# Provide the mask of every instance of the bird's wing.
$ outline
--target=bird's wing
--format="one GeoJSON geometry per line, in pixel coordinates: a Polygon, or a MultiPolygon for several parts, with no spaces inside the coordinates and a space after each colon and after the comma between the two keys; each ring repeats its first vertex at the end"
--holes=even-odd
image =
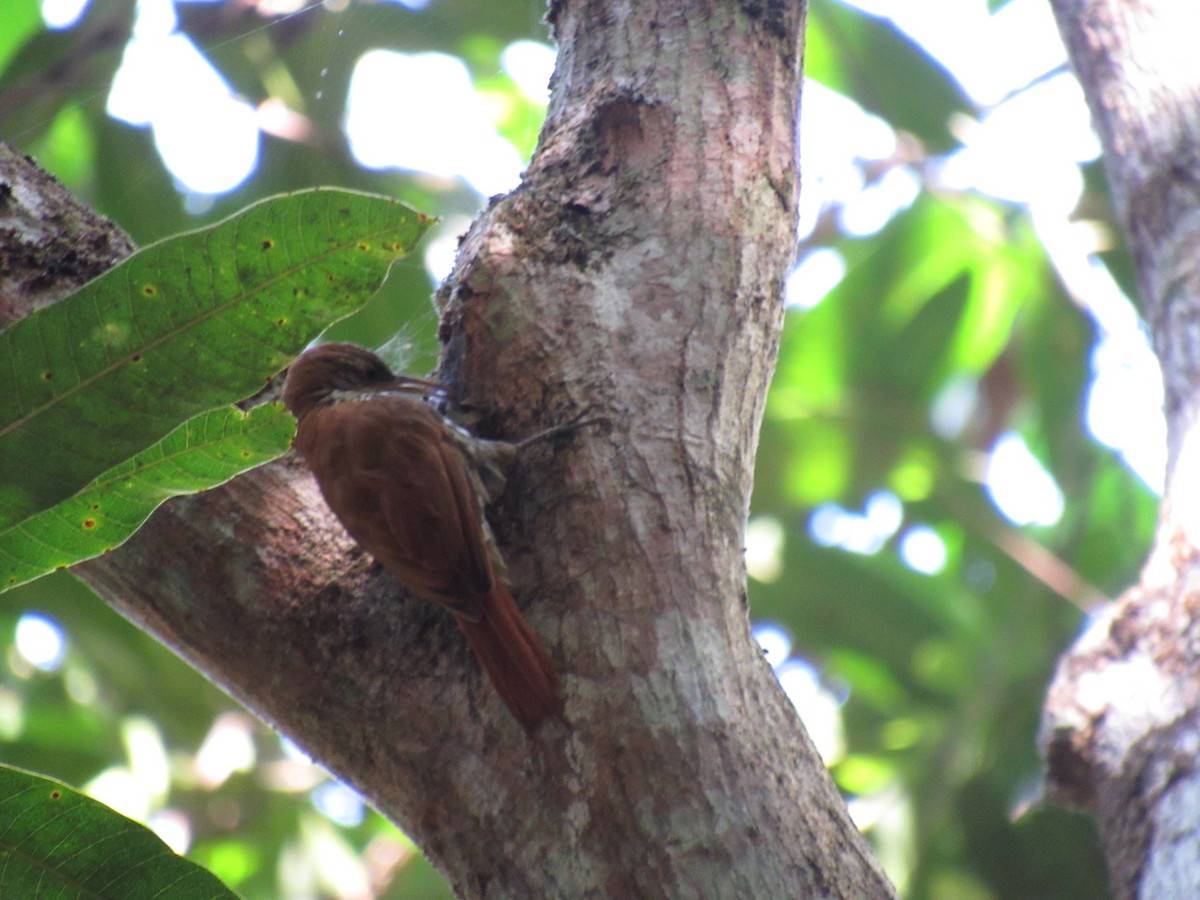
{"type": "Polygon", "coordinates": [[[382,394],[369,399],[337,403],[310,414],[323,417],[311,424],[327,437],[320,448],[301,448],[330,506],[353,537],[415,593],[475,619],[480,613],[480,598],[491,589],[493,573],[483,528],[482,510],[471,484],[466,455],[448,435],[438,413],[422,400],[395,394],[382,394]]]}

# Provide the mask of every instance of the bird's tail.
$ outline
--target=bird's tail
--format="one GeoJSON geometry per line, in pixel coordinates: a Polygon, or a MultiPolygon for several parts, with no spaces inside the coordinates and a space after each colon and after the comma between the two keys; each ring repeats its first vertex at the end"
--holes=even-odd
{"type": "Polygon", "coordinates": [[[509,590],[497,577],[493,587],[483,605],[483,613],[477,621],[459,615],[455,617],[471,648],[502,700],[527,732],[532,732],[544,719],[562,714],[562,704],[557,673],[553,661],[521,614],[509,590]]]}

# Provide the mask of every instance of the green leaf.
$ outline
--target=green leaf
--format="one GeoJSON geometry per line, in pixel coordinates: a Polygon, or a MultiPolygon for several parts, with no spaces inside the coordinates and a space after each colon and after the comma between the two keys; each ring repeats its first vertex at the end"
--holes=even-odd
{"type": "Polygon", "coordinates": [[[288,448],[295,431],[295,421],[280,403],[270,403],[245,413],[233,406],[203,413],[184,423],[155,445],[112,469],[70,499],[0,532],[0,592],[54,571],[94,557],[125,542],[161,503],[173,496],[205,490],[225,482],[241,472],[282,455],[288,448]]]}
{"type": "Polygon", "coordinates": [[[93,898],[208,900],[237,897],[209,872],[172,852],[152,831],[56,781],[16,769],[0,766],[0,896],[18,898],[62,897],[93,898]]]}
{"type": "Polygon", "coordinates": [[[0,400],[0,528],[6,528],[69,497],[105,471],[151,445],[189,417],[246,397],[258,390],[324,328],[361,307],[383,279],[392,261],[410,251],[431,220],[398,201],[364,194],[319,188],[266,200],[215,226],[168,239],[142,250],[63,301],[25,318],[0,334],[0,370],[6,382],[0,400]]]}
{"type": "Polygon", "coordinates": [[[955,113],[972,113],[974,106],[953,76],[886,18],[869,15],[839,3],[821,2],[810,4],[804,75],[852,98],[864,109],[885,119],[894,128],[914,134],[931,152],[943,153],[959,145],[948,126],[955,113]]]}

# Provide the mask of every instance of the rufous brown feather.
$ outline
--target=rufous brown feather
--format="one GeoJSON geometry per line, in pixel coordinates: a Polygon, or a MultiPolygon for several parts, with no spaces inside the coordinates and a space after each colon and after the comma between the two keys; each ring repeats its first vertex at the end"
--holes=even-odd
{"type": "Polygon", "coordinates": [[[528,732],[563,709],[554,662],[522,616],[500,574],[503,568],[486,524],[480,467],[493,464],[498,444],[477,439],[448,423],[426,400],[431,383],[396,375],[372,352],[353,344],[327,343],[304,352],[289,369],[283,399],[298,421],[295,446],[314,474],[327,503],[353,538],[416,595],[448,607],[500,698],[528,732]]]}

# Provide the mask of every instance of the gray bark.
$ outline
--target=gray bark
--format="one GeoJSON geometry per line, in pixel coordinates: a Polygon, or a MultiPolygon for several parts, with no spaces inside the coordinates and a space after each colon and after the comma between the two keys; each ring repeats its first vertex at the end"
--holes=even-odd
{"type": "Polygon", "coordinates": [[[1155,544],[1140,579],[1063,659],[1047,700],[1042,738],[1051,799],[1095,812],[1107,855],[1116,897],[1187,897],[1200,895],[1200,708],[1200,636],[1196,586],[1200,573],[1200,451],[1196,386],[1200,380],[1200,56],[1195,53],[1196,7],[1193,0],[1053,0],[1056,17],[1100,134],[1114,203],[1137,268],[1141,305],[1164,375],[1169,444],[1167,482],[1155,544]]]}

